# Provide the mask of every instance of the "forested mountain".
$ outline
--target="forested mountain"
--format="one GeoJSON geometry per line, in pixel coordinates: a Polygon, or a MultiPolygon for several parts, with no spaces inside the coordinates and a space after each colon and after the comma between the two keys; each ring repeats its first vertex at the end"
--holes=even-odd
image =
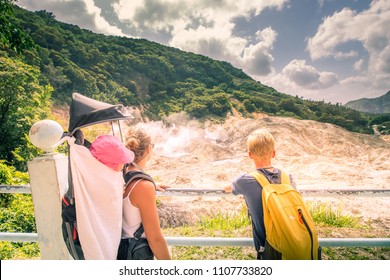
{"type": "MultiPolygon", "coordinates": [[[[223,61],[217,61],[204,56],[182,51],[178,49],[165,46],[146,40],[101,35],[81,29],[77,26],[63,23],[56,20],[54,14],[44,11],[30,12],[15,6],[15,24],[28,33],[39,48],[22,52],[22,62],[38,67],[42,73],[41,84],[49,84],[53,87],[52,100],[56,103],[69,102],[72,91],[103,101],[139,107],[149,118],[156,119],[173,112],[185,111],[194,117],[201,118],[213,116],[223,117],[234,108],[245,116],[253,112],[263,112],[274,115],[289,116],[304,119],[309,119],[336,124],[352,131],[371,132],[367,125],[370,117],[365,114],[338,104],[306,100],[281,93],[254,80],[242,71],[223,61]]],[[[8,52],[8,56],[13,57],[13,52],[8,52]]]]}
{"type": "Polygon", "coordinates": [[[376,98],[364,98],[356,100],[350,101],[344,105],[350,108],[355,109],[359,111],[371,113],[375,114],[379,114],[390,113],[390,92],[389,90],[386,94],[376,98]]]}

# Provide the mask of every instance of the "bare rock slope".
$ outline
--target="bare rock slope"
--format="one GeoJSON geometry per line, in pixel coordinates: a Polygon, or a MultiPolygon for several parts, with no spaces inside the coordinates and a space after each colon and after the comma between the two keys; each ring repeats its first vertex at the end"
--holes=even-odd
{"type": "MultiPolygon", "coordinates": [[[[169,121],[169,126],[161,122],[141,124],[151,133],[155,146],[153,158],[148,167],[149,173],[159,182],[178,188],[204,188],[221,189],[242,172],[250,172],[254,168],[246,153],[246,138],[253,129],[262,128],[268,129],[275,136],[277,155],[272,164],[293,175],[299,189],[386,189],[390,188],[390,143],[376,136],[353,133],[334,125],[311,121],[262,115],[252,119],[232,117],[221,124],[202,124],[179,117],[169,121]]],[[[352,214],[368,220],[380,219],[380,223],[389,231],[390,225],[390,197],[365,194],[352,196],[334,195],[314,195],[311,199],[331,204],[352,214]]],[[[207,209],[233,209],[239,202],[239,198],[225,196],[219,197],[188,197],[168,198],[172,205],[200,211],[207,209]]]]}

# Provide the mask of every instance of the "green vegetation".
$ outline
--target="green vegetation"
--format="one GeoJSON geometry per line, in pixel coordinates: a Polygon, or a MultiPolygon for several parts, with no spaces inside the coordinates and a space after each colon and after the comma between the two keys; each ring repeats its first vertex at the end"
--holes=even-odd
{"type": "Polygon", "coordinates": [[[39,80],[40,74],[37,68],[26,64],[16,59],[12,59],[5,57],[0,57],[0,144],[0,158],[7,160],[7,163],[16,167],[20,170],[26,170],[26,161],[30,159],[36,154],[36,150],[32,149],[26,136],[31,126],[36,122],[49,116],[50,100],[50,96],[52,89],[50,86],[41,86],[39,80]]]}
{"type": "Polygon", "coordinates": [[[390,115],[388,112],[387,114],[377,115],[372,118],[369,122],[369,125],[372,126],[376,126],[376,129],[382,134],[389,135],[390,133],[390,115]]]}
{"type": "MultiPolygon", "coordinates": [[[[199,222],[192,226],[187,226],[163,229],[164,234],[168,236],[174,236],[197,237],[201,236],[214,237],[252,237],[251,223],[248,217],[246,205],[244,203],[238,213],[233,212],[229,213],[223,212],[211,213],[200,218],[199,222]]],[[[217,246],[213,247],[207,246],[176,246],[172,248],[172,258],[180,260],[194,260],[235,259],[239,259],[243,260],[256,259],[255,253],[253,249],[248,247],[223,247],[217,246]]]]}
{"type": "MultiPolygon", "coordinates": [[[[229,237],[233,238],[240,237],[252,237],[252,228],[248,217],[246,205],[244,203],[238,213],[220,212],[212,213],[199,219],[198,223],[192,226],[188,226],[164,229],[164,234],[168,236],[176,236],[197,237],[201,236],[222,237],[229,237]]],[[[214,259],[236,259],[245,260],[256,259],[255,251],[249,247],[224,247],[190,246],[176,246],[172,248],[172,255],[174,259],[184,260],[193,259],[213,260],[214,259]]],[[[308,203],[309,210],[317,226],[319,232],[323,231],[323,227],[327,231],[336,232],[340,229],[353,229],[362,227],[359,219],[342,213],[341,209],[334,210],[328,205],[308,203]]],[[[385,259],[388,253],[388,249],[382,248],[323,248],[323,259],[385,259]]]]}
{"type": "Polygon", "coordinates": [[[20,28],[14,24],[14,15],[13,4],[17,0],[0,0],[0,44],[3,48],[7,48],[14,52],[21,53],[23,50],[35,48],[35,45],[31,37],[24,31],[20,28]]]}
{"type": "Polygon", "coordinates": [[[346,248],[340,247],[342,248],[322,248],[322,255],[327,257],[325,259],[332,260],[389,260],[389,248],[357,248],[349,247],[351,248],[346,248]]]}
{"type": "MultiPolygon", "coordinates": [[[[27,233],[36,232],[34,213],[31,195],[18,194],[14,194],[8,197],[10,201],[5,205],[0,207],[0,232],[8,232],[27,233]]],[[[24,242],[16,242],[0,241],[0,259],[4,260],[7,259],[30,259],[39,257],[40,253],[38,243],[24,242]]]]}
{"type": "MultiPolygon", "coordinates": [[[[0,194],[0,232],[18,232],[25,233],[36,232],[36,228],[34,214],[34,210],[31,195],[23,194],[0,194]]],[[[14,242],[0,241],[0,259],[31,259],[39,256],[39,249],[37,243],[21,242],[14,242]]],[[[28,184],[28,176],[24,173],[16,171],[15,168],[7,166],[4,162],[0,161],[0,184],[9,185],[13,185],[28,184]]]]}
{"type": "Polygon", "coordinates": [[[14,12],[13,0],[0,0],[0,144],[0,159],[5,160],[8,165],[16,167],[19,171],[26,171],[26,162],[36,154],[36,149],[32,148],[26,136],[32,124],[37,121],[48,117],[50,112],[50,99],[53,88],[48,84],[41,84],[43,77],[40,72],[39,67],[31,65],[22,61],[21,53],[29,51],[36,52],[36,46],[32,39],[23,28],[17,24],[14,12]]]}
{"type": "Polygon", "coordinates": [[[314,221],[318,225],[337,227],[342,228],[340,227],[345,227],[352,228],[357,227],[359,222],[358,218],[354,217],[350,215],[343,214],[341,208],[334,210],[331,205],[326,204],[312,203],[308,203],[308,207],[314,221]]]}
{"type": "Polygon", "coordinates": [[[248,215],[246,207],[242,206],[239,213],[223,213],[219,212],[212,214],[207,215],[199,220],[199,224],[201,228],[206,229],[210,229],[215,232],[216,231],[223,231],[230,232],[228,231],[238,230],[242,228],[246,228],[251,225],[249,218],[248,220],[248,215]]]}

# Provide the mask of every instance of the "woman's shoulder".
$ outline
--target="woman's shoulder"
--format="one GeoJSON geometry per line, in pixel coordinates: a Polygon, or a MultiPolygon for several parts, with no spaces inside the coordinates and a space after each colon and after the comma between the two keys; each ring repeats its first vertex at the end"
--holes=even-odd
{"type": "MultiPolygon", "coordinates": [[[[125,196],[128,196],[130,192],[133,193],[143,192],[147,189],[155,190],[155,184],[151,176],[141,171],[135,170],[131,170],[127,172],[123,175],[123,176],[125,183],[125,196]]],[[[133,196],[135,195],[134,193],[133,196]]]]}
{"type": "Polygon", "coordinates": [[[135,180],[134,184],[131,186],[133,190],[130,192],[134,193],[134,195],[140,194],[142,195],[146,195],[146,193],[149,193],[154,195],[155,191],[155,186],[151,181],[143,179],[137,179],[139,180],[135,180]]]}

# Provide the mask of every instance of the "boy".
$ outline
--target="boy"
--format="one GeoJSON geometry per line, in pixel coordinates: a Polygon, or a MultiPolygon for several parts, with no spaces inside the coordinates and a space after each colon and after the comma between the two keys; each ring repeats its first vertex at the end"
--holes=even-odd
{"type": "MultiPolygon", "coordinates": [[[[276,260],[281,259],[281,254],[273,248],[266,241],[266,236],[263,216],[262,195],[262,188],[258,182],[249,174],[245,173],[233,180],[232,186],[225,187],[225,192],[232,192],[235,196],[240,194],[244,196],[252,222],[252,228],[254,241],[257,254],[257,259],[269,259],[276,260]]],[[[269,181],[275,183],[280,183],[281,179],[281,174],[280,170],[272,166],[271,161],[275,156],[275,143],[274,138],[268,131],[261,129],[259,129],[252,132],[248,137],[247,142],[248,156],[253,162],[257,170],[266,176],[269,181]]]]}

